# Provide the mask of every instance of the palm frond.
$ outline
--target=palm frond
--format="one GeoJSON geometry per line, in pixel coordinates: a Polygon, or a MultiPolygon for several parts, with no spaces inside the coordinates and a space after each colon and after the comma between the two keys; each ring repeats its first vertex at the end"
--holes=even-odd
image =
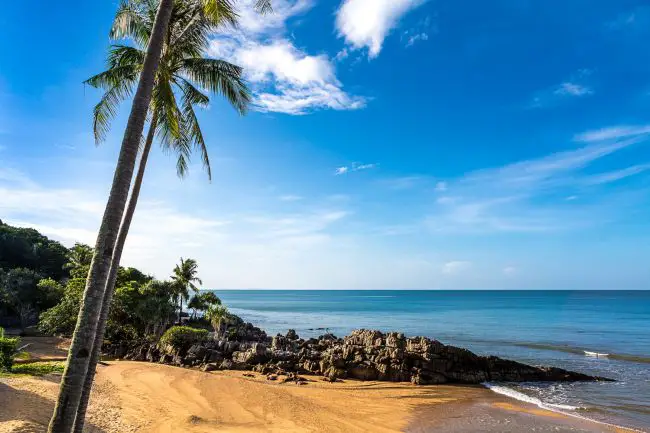
{"type": "Polygon", "coordinates": [[[93,113],[93,131],[96,145],[104,141],[110,127],[111,120],[116,116],[118,107],[121,102],[131,96],[135,80],[121,82],[110,88],[105,92],[100,101],[94,108],[93,113]]]}
{"type": "Polygon", "coordinates": [[[146,46],[151,35],[152,24],[151,17],[146,12],[148,8],[146,2],[135,0],[122,0],[119,4],[109,36],[113,40],[132,38],[139,46],[146,46]]]}
{"type": "Polygon", "coordinates": [[[203,15],[205,19],[214,25],[228,24],[234,27],[237,27],[239,15],[237,13],[233,0],[201,0],[203,8],[203,15]]]}
{"type": "Polygon", "coordinates": [[[138,66],[141,70],[146,54],[145,52],[137,48],[129,46],[115,44],[110,47],[107,59],[107,61],[109,68],[115,68],[123,66],[138,66]]]}
{"type": "Polygon", "coordinates": [[[224,95],[240,114],[245,114],[251,101],[251,94],[245,82],[242,77],[242,68],[225,61],[221,60],[198,58],[183,59],[183,70],[192,81],[211,92],[224,95]]]}
{"type": "Polygon", "coordinates": [[[153,91],[152,103],[152,109],[158,117],[160,136],[165,146],[168,146],[181,138],[181,127],[180,127],[182,115],[178,107],[176,97],[169,82],[159,75],[153,91]]]}
{"type": "Polygon", "coordinates": [[[262,14],[266,14],[274,12],[273,11],[272,4],[272,0],[256,0],[254,7],[256,11],[257,11],[262,14]]]}
{"type": "Polygon", "coordinates": [[[84,81],[83,83],[95,88],[107,90],[120,85],[121,83],[128,82],[132,84],[136,82],[141,69],[136,65],[126,65],[123,66],[111,68],[101,73],[91,77],[84,81]]]}
{"type": "Polygon", "coordinates": [[[200,153],[203,166],[206,171],[209,180],[211,181],[212,177],[208,150],[204,138],[198,119],[194,110],[194,106],[206,107],[209,103],[209,97],[198,90],[188,81],[183,79],[180,84],[183,94],[182,100],[183,120],[183,129],[187,138],[192,144],[194,149],[200,153]]]}

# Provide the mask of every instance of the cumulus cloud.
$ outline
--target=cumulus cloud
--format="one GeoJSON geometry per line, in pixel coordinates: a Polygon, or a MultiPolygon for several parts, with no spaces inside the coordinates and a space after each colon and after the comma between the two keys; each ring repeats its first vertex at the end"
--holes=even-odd
{"type": "Polygon", "coordinates": [[[273,3],[274,13],[262,16],[254,12],[252,6],[246,1],[240,12],[240,26],[237,30],[215,35],[208,50],[208,54],[214,57],[228,60],[243,67],[247,78],[254,90],[254,105],[259,112],[278,112],[297,115],[320,109],[349,110],[362,108],[366,102],[365,98],[351,95],[344,91],[342,83],[337,79],[332,61],[325,54],[311,55],[296,46],[286,35],[286,24],[287,20],[306,11],[312,6],[312,2],[307,0],[278,0],[273,3]]]}
{"type": "Polygon", "coordinates": [[[383,42],[391,30],[395,28],[403,16],[423,3],[423,0],[344,0],[337,12],[336,19],[336,27],[339,37],[343,38],[348,46],[353,49],[368,49],[368,54],[370,58],[376,57],[382,49],[383,42]]]}

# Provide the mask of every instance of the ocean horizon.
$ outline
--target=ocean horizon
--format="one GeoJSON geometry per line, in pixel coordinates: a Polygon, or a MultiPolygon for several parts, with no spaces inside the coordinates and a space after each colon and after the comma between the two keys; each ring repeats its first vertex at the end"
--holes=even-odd
{"type": "Polygon", "coordinates": [[[402,332],[408,336],[422,335],[449,344],[466,348],[482,355],[494,355],[535,365],[548,365],[616,379],[614,383],[541,384],[484,384],[494,391],[548,409],[609,424],[645,430],[650,428],[650,307],[650,291],[634,290],[339,290],[218,289],[214,291],[231,311],[273,335],[293,329],[304,339],[330,332],[340,337],[360,328],[402,332]]]}

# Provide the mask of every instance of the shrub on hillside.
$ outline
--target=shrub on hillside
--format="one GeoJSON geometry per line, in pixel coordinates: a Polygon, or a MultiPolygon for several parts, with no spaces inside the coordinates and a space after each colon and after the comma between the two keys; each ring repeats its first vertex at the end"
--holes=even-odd
{"type": "Polygon", "coordinates": [[[19,338],[13,338],[5,337],[3,328],[0,328],[0,371],[11,371],[15,356],[17,352],[17,347],[19,342],[19,338]]]}
{"type": "Polygon", "coordinates": [[[208,335],[208,331],[204,329],[197,329],[186,326],[173,326],[164,333],[160,340],[160,346],[170,346],[177,350],[186,350],[194,344],[202,342],[206,340],[208,335]]]}

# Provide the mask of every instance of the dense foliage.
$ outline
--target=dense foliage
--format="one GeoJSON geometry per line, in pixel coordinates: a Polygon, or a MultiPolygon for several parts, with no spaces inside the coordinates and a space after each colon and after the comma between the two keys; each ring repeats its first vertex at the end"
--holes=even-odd
{"type": "Polygon", "coordinates": [[[8,270],[16,268],[26,268],[44,276],[59,280],[68,276],[64,266],[68,261],[69,250],[58,242],[49,239],[34,229],[15,227],[5,224],[0,219],[0,269],[8,270]]]}
{"type": "Polygon", "coordinates": [[[19,340],[18,338],[9,338],[4,335],[4,329],[0,327],[0,371],[11,371],[19,340]]]}
{"type": "MultiPolygon", "coordinates": [[[[2,232],[11,242],[2,244],[0,262],[11,267],[0,269],[0,317],[15,319],[15,326],[23,327],[38,323],[38,329],[45,334],[71,336],[75,328],[92,258],[92,247],[78,243],[68,249],[56,242],[49,240],[34,230],[17,228],[2,224],[2,232]],[[15,245],[19,245],[19,253],[8,250],[15,245]],[[26,252],[31,248],[35,252],[31,255],[26,252]],[[38,257],[48,258],[40,263],[38,257]]],[[[137,341],[147,338],[156,340],[162,336],[162,343],[183,347],[205,339],[210,328],[219,326],[228,314],[218,297],[213,292],[199,292],[198,265],[194,259],[182,259],[174,269],[170,280],[159,281],[135,268],[119,267],[115,294],[110,308],[105,340],[113,343],[137,341]],[[193,312],[192,317],[183,319],[183,323],[190,326],[171,326],[174,322],[181,323],[183,300],[193,312]]],[[[0,367],[10,371],[18,340],[1,336],[0,341],[0,367]]]]}
{"type": "Polygon", "coordinates": [[[35,323],[39,313],[57,304],[60,300],[63,293],[57,282],[66,280],[69,276],[69,270],[65,268],[69,255],[69,250],[59,243],[49,239],[33,229],[14,227],[0,222],[0,325],[24,327],[35,323]],[[44,284],[39,284],[43,280],[47,280],[44,284]]]}
{"type": "Polygon", "coordinates": [[[198,329],[187,326],[173,326],[164,333],[160,340],[160,345],[168,345],[178,350],[186,350],[192,345],[206,340],[208,335],[208,331],[203,329],[198,329]]]}

